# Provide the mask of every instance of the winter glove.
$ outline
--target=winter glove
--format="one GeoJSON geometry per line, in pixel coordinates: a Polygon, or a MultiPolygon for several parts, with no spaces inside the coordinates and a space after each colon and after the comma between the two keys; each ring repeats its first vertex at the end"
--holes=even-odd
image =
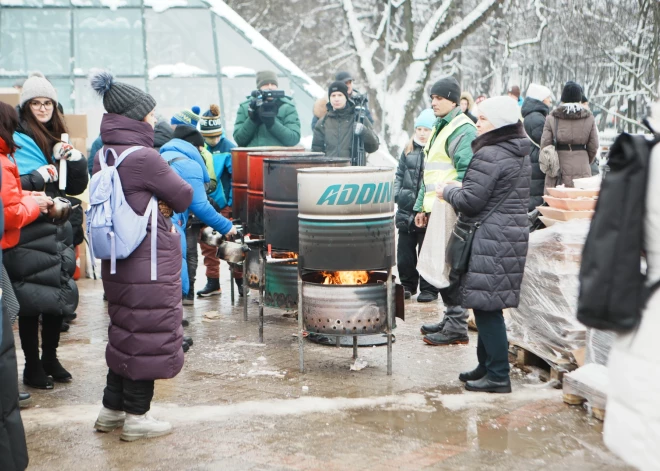
{"type": "Polygon", "coordinates": [[[253,98],[250,102],[248,109],[248,115],[251,120],[256,123],[260,123],[260,119],[258,111],[257,100],[256,98],[253,98]]]}
{"type": "Polygon", "coordinates": [[[269,117],[260,116],[261,120],[265,126],[269,129],[273,126],[275,121],[275,117],[273,116],[267,116],[269,117]]]}
{"type": "Polygon", "coordinates": [[[53,155],[56,160],[62,160],[77,161],[82,159],[82,153],[77,150],[70,145],[66,143],[60,142],[55,145],[53,149],[53,155]]]}
{"type": "Polygon", "coordinates": [[[58,181],[58,173],[57,168],[53,165],[45,165],[36,169],[36,171],[42,178],[45,183],[49,183],[58,181]]]}
{"type": "Polygon", "coordinates": [[[357,136],[361,136],[364,131],[364,127],[366,127],[361,123],[356,123],[354,127],[354,134],[357,136]]]}

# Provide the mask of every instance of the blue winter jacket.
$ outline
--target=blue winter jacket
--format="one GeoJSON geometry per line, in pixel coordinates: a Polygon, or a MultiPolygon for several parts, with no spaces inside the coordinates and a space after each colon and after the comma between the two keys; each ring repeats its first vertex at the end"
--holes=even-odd
{"type": "Polygon", "coordinates": [[[213,199],[220,208],[232,205],[232,190],[231,186],[232,180],[232,173],[231,150],[236,147],[236,144],[222,136],[216,146],[211,146],[206,143],[206,148],[213,156],[214,169],[216,174],[217,187],[209,196],[213,199]]]}
{"type": "Polygon", "coordinates": [[[182,213],[175,213],[172,218],[173,223],[181,238],[183,258],[182,265],[182,285],[184,294],[187,294],[189,286],[186,258],[186,244],[185,229],[187,225],[190,212],[194,213],[203,223],[224,234],[230,231],[232,227],[232,223],[216,211],[208,201],[204,184],[204,172],[208,179],[208,173],[205,169],[205,165],[199,152],[193,145],[180,139],[173,139],[161,147],[160,152],[162,156],[176,173],[193,188],[193,201],[186,211],[182,213]]]}

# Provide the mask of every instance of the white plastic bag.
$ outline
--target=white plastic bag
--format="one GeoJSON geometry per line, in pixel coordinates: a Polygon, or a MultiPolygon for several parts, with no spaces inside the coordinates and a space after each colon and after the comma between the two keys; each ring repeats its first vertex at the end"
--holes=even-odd
{"type": "Polygon", "coordinates": [[[428,224],[423,244],[419,254],[417,266],[417,271],[427,282],[440,289],[449,286],[449,281],[445,273],[446,231],[445,223],[447,207],[446,203],[436,198],[434,202],[430,218],[428,224]]]}

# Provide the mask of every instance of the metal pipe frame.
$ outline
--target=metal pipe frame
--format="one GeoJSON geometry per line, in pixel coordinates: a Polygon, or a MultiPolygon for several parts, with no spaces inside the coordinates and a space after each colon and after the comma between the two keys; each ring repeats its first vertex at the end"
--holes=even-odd
{"type": "Polygon", "coordinates": [[[393,293],[392,267],[388,268],[388,275],[386,284],[387,294],[387,375],[392,376],[392,336],[393,316],[394,312],[393,307],[393,302],[394,298],[393,293]]]}
{"type": "Polygon", "coordinates": [[[266,257],[265,250],[261,249],[259,253],[260,253],[261,262],[260,267],[259,294],[259,318],[258,322],[259,326],[259,342],[264,343],[263,335],[264,319],[264,301],[265,281],[265,277],[266,257]]]}
{"type": "Polygon", "coordinates": [[[244,321],[248,322],[248,295],[250,290],[249,285],[247,282],[247,256],[243,261],[243,299],[244,321]]]}
{"type": "Polygon", "coordinates": [[[305,373],[304,362],[304,334],[303,311],[303,285],[301,275],[302,274],[301,263],[299,263],[298,268],[298,319],[299,333],[298,337],[299,353],[299,363],[300,373],[305,373]]]}

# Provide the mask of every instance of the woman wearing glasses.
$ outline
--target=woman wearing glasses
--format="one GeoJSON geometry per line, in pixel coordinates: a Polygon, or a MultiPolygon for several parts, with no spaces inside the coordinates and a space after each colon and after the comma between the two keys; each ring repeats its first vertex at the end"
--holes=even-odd
{"type": "MultiPolygon", "coordinates": [[[[4,263],[20,305],[19,318],[19,332],[25,357],[24,384],[38,389],[53,389],[53,381],[68,382],[73,376],[62,366],[57,358],[57,350],[63,317],[74,313],[78,303],[78,290],[72,278],[75,268],[72,228],[70,223],[54,224],[52,219],[45,215],[21,230],[20,239],[17,245],[4,253],[4,263]],[[42,355],[39,357],[39,315],[42,319],[42,355]]],[[[20,124],[13,137],[17,149],[13,156],[17,164],[23,191],[44,192],[50,198],[81,194],[86,188],[88,181],[87,164],[84,156],[68,144],[60,142],[62,134],[67,132],[63,117],[57,106],[57,92],[49,81],[39,72],[26,79],[20,98],[20,124]],[[64,189],[60,189],[59,176],[62,161],[66,161],[66,183],[64,189]]]]}

